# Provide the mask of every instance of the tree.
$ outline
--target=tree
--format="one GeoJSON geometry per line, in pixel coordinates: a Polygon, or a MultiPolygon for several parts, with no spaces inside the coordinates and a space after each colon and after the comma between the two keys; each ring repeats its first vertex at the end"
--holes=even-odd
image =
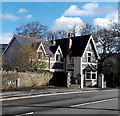
{"type": "Polygon", "coordinates": [[[115,54],[116,48],[116,40],[112,34],[113,33],[109,30],[105,29],[101,29],[98,31],[97,32],[94,36],[95,39],[97,39],[97,47],[100,53],[101,59],[100,57],[99,64],[99,73],[101,73],[103,69],[106,65],[104,65],[106,60],[112,56],[113,54],[114,52],[115,54]]]}
{"type": "Polygon", "coordinates": [[[49,40],[58,39],[65,38],[69,35],[66,34],[69,34],[65,31],[59,31],[57,32],[48,32],[47,35],[47,39],[49,40]]]}
{"type": "Polygon", "coordinates": [[[90,24],[85,24],[84,27],[83,25],[81,29],[80,27],[80,34],[83,35],[88,35],[96,33],[95,32],[95,28],[90,24]]]}
{"type": "Polygon", "coordinates": [[[38,38],[46,38],[47,30],[48,29],[47,26],[41,24],[40,22],[36,21],[37,22],[32,22],[25,25],[19,26],[21,27],[16,28],[16,34],[24,36],[26,36],[38,38]]]}
{"type": "Polygon", "coordinates": [[[9,69],[21,71],[35,71],[39,70],[39,71],[44,69],[46,65],[44,62],[38,60],[38,57],[36,49],[35,49],[29,45],[28,41],[27,40],[21,45],[23,46],[20,46],[14,49],[15,50],[11,49],[10,52],[11,55],[9,57],[7,56],[3,56],[3,59],[5,63],[2,64],[4,64],[3,67],[5,69],[9,69]]]}

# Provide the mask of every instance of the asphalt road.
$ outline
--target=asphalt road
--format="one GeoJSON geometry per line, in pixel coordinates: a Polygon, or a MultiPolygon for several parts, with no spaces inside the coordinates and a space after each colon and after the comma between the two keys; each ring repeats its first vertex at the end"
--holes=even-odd
{"type": "Polygon", "coordinates": [[[55,95],[54,94],[49,96],[50,95],[45,96],[35,97],[16,100],[13,100],[3,101],[2,107],[3,109],[3,115],[10,115],[20,116],[29,115],[33,115],[38,114],[36,115],[45,114],[118,114],[118,91],[117,89],[111,90],[105,90],[93,92],[80,93],[76,93],[55,95]]]}

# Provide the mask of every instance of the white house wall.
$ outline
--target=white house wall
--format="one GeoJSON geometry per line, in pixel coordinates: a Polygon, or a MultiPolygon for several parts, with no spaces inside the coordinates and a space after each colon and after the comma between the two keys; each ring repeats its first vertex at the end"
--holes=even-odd
{"type": "Polygon", "coordinates": [[[80,69],[81,65],[81,57],[72,57],[74,60],[74,69],[73,76],[75,77],[80,73],[81,75],[81,67],[80,69]]]}
{"type": "Polygon", "coordinates": [[[96,63],[96,58],[95,53],[92,47],[91,42],[90,42],[87,47],[85,52],[82,57],[82,62],[87,62],[87,54],[89,53],[93,53],[91,54],[92,56],[91,61],[92,63],[96,63]]]}

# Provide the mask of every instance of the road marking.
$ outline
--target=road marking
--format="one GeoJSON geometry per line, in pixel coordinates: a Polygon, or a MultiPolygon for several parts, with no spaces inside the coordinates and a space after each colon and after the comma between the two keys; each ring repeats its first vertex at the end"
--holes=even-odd
{"type": "MultiPolygon", "coordinates": [[[[16,97],[6,98],[0,99],[0,101],[4,101],[13,100],[24,99],[38,97],[43,97],[48,96],[59,95],[63,95],[67,94],[65,95],[69,94],[82,93],[93,92],[97,92],[98,91],[99,93],[99,89],[97,90],[84,91],[70,92],[56,93],[47,94],[33,95],[26,96],[16,97]]],[[[113,90],[101,90],[104,91],[112,91],[117,90],[115,89],[113,90]]]]}
{"type": "MultiPolygon", "coordinates": [[[[70,94],[81,93],[85,93],[85,91],[80,91],[78,92],[71,92],[57,93],[48,94],[34,95],[28,96],[16,97],[8,98],[0,99],[0,101],[4,101],[13,100],[24,99],[29,98],[42,97],[48,96],[59,95],[65,95],[70,94]]],[[[100,91],[98,90],[95,90],[91,91],[86,91],[87,92],[91,92],[100,91]]]]}
{"type": "Polygon", "coordinates": [[[22,116],[34,114],[34,112],[29,112],[27,113],[15,115],[16,116],[22,116]]]}
{"type": "Polygon", "coordinates": [[[119,98],[114,98],[112,99],[101,100],[99,101],[91,102],[80,104],[69,106],[72,107],[77,107],[87,105],[91,104],[95,104],[105,102],[115,100],[119,98]]]}

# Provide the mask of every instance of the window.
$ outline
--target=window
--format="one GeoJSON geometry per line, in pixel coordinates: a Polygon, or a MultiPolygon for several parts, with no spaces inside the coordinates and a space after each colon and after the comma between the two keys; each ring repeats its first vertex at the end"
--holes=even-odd
{"type": "Polygon", "coordinates": [[[91,73],[90,72],[86,72],[86,79],[91,79],[91,73]]]}
{"type": "Polygon", "coordinates": [[[56,54],[56,61],[59,61],[59,54],[56,54]]]}
{"type": "Polygon", "coordinates": [[[85,75],[86,79],[89,80],[96,79],[97,78],[96,73],[97,72],[95,72],[89,71],[91,72],[86,72],[85,75]]]}
{"type": "Polygon", "coordinates": [[[63,56],[62,58],[61,54],[56,54],[56,59],[55,57],[56,61],[61,62],[63,62],[63,56]]]}
{"type": "Polygon", "coordinates": [[[42,52],[38,52],[38,59],[42,59],[42,52]]]}
{"type": "Polygon", "coordinates": [[[91,53],[88,53],[88,62],[91,62],[91,53]]]}
{"type": "Polygon", "coordinates": [[[92,73],[92,79],[96,79],[96,74],[94,73],[92,73]]]}

